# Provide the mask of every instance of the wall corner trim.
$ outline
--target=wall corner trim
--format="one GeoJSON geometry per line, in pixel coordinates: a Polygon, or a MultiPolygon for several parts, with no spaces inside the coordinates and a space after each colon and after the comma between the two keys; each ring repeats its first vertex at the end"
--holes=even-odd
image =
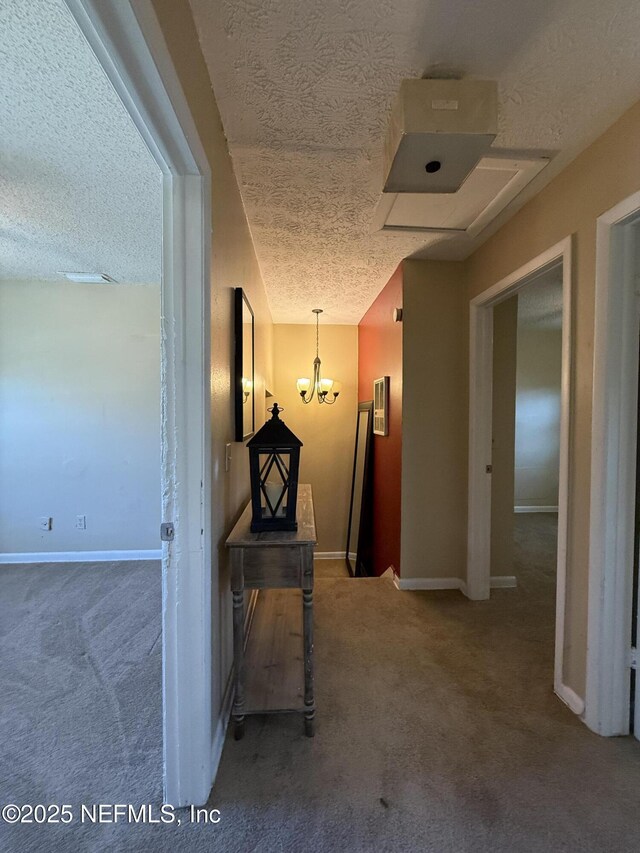
{"type": "Polygon", "coordinates": [[[522,505],[514,506],[514,513],[559,513],[559,506],[544,505],[534,506],[522,505]]]}
{"type": "Polygon", "coordinates": [[[585,707],[585,701],[574,692],[571,688],[564,684],[560,684],[555,687],[555,693],[569,708],[574,714],[581,716],[583,714],[585,707]]]}
{"type": "Polygon", "coordinates": [[[0,565],[13,564],[50,563],[54,564],[110,562],[156,560],[162,560],[162,550],[115,550],[113,551],[87,551],[53,552],[9,553],[0,553],[0,565]]]}

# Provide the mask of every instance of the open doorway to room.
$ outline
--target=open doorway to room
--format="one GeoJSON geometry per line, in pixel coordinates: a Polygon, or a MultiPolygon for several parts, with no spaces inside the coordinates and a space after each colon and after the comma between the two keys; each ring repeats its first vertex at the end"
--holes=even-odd
{"type": "Polygon", "coordinates": [[[553,670],[558,550],[558,515],[562,395],[562,263],[545,270],[493,309],[493,378],[491,508],[491,587],[519,587],[518,603],[522,626],[527,623],[526,634],[532,643],[535,639],[536,665],[542,678],[551,682],[553,670]]]}
{"type": "Polygon", "coordinates": [[[470,459],[469,464],[469,528],[467,588],[471,599],[489,598],[491,587],[525,587],[539,613],[534,618],[547,621],[555,692],[578,714],[583,704],[563,683],[566,537],[568,502],[568,444],[570,411],[571,305],[571,271],[570,240],[563,241],[471,301],[470,459]]]}
{"type": "Polygon", "coordinates": [[[3,195],[0,288],[0,607],[4,696],[2,715],[4,768],[20,768],[3,800],[30,803],[36,794],[50,802],[160,801],[162,794],[162,769],[161,376],[162,174],[63,0],[31,2],[10,5],[3,16],[2,77],[6,84],[1,101],[3,195]]]}

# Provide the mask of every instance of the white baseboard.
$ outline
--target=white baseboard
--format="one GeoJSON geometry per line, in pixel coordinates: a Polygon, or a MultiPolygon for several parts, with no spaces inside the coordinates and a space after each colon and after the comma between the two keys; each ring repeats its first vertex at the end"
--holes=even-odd
{"type": "Polygon", "coordinates": [[[133,561],[154,560],[160,560],[162,556],[162,550],[126,550],[122,551],[86,551],[52,552],[14,553],[0,553],[0,564],[29,563],[80,563],[133,561]]]}
{"type": "MultiPolygon", "coordinates": [[[[394,583],[397,589],[402,590],[459,590],[466,595],[466,582],[459,578],[413,578],[403,579],[394,574],[394,583]]],[[[517,586],[517,578],[514,576],[496,576],[491,578],[490,584],[491,588],[512,588],[517,586]]]]}
{"type": "Polygon", "coordinates": [[[525,506],[514,506],[514,513],[558,513],[560,507],[556,506],[525,506]]]}
{"type": "Polygon", "coordinates": [[[513,588],[517,587],[517,578],[514,576],[492,576],[490,579],[490,588],[513,588]]]}
{"type": "Polygon", "coordinates": [[[394,574],[394,584],[400,590],[460,590],[466,593],[466,584],[461,578],[401,578],[394,574]]]}
{"type": "Polygon", "coordinates": [[[571,711],[577,715],[583,715],[585,704],[583,699],[576,694],[571,688],[564,684],[556,684],[554,690],[557,696],[568,706],[571,711]]]}
{"type": "Polygon", "coordinates": [[[314,559],[319,560],[324,560],[345,559],[346,556],[344,550],[339,552],[314,552],[314,559]]]}
{"type": "Polygon", "coordinates": [[[230,720],[234,695],[233,674],[233,667],[232,667],[227,680],[221,710],[216,727],[212,739],[210,766],[210,775],[211,783],[210,788],[213,787],[217,774],[225,741],[226,735],[230,720]]]}
{"type": "MultiPolygon", "coordinates": [[[[211,788],[216,778],[227,732],[230,722],[234,696],[234,668],[232,663],[226,683],[220,715],[212,738],[211,757],[211,788]]],[[[248,640],[257,602],[259,590],[251,590],[251,595],[245,616],[244,627],[244,643],[245,649],[248,640]]]]}

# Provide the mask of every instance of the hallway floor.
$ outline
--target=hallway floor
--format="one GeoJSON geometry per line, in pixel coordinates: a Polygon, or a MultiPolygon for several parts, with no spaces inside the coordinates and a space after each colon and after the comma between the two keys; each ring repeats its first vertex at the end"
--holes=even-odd
{"type": "Polygon", "coordinates": [[[552,693],[555,581],[548,557],[554,553],[554,517],[527,516],[516,521],[517,589],[493,590],[490,602],[470,602],[457,592],[398,592],[388,580],[318,579],[316,587],[317,735],[308,741],[297,717],[251,718],[244,740],[237,743],[228,737],[211,803],[223,813],[218,836],[225,851],[455,851],[637,851],[640,847],[640,826],[637,820],[637,792],[640,787],[640,744],[630,739],[602,739],[591,733],[552,693]]]}
{"type": "MultiPolygon", "coordinates": [[[[455,853],[547,851],[637,851],[640,847],[637,801],[640,785],[640,744],[629,738],[603,739],[591,733],[552,693],[554,578],[548,560],[554,517],[517,519],[516,546],[518,589],[493,590],[491,601],[471,603],[458,592],[400,592],[387,580],[342,577],[340,565],[318,562],[315,600],[317,716],[316,738],[306,739],[299,716],[250,717],[242,742],[227,737],[218,777],[208,805],[222,812],[219,825],[191,825],[185,811],[182,826],[123,826],[0,827],[0,848],[9,851],[167,851],[246,853],[250,851],[373,851],[455,853]]],[[[106,704],[86,693],[74,674],[68,691],[46,687],[54,679],[48,658],[20,683],[21,714],[30,714],[19,743],[13,742],[11,725],[3,730],[5,756],[0,774],[1,802],[54,801],[126,802],[126,780],[146,778],[151,802],[157,802],[158,749],[142,752],[152,733],[158,746],[158,723],[142,712],[159,701],[159,685],[140,678],[142,662],[132,656],[128,675],[107,658],[81,664],[111,684],[106,704]],[[62,737],[49,739],[41,721],[57,718],[63,721],[62,737]],[[117,684],[124,676],[137,689],[118,693],[117,684]],[[128,770],[119,777],[115,766],[124,755],[128,770]],[[26,736],[29,725],[37,725],[32,746],[26,736]],[[110,724],[112,702],[121,703],[110,724]],[[124,754],[123,730],[131,746],[124,754]],[[112,754],[100,756],[113,743],[112,754]]],[[[84,591],[97,608],[101,596],[110,603],[109,618],[99,619],[100,608],[87,618],[102,628],[104,651],[121,636],[132,649],[136,633],[118,621],[117,593],[141,598],[142,567],[132,588],[84,574],[91,582],[84,591]]],[[[58,651],[86,648],[86,636],[69,627],[76,617],[58,603],[75,580],[46,576],[52,623],[41,629],[32,654],[51,653],[55,633],[65,640],[58,651]]],[[[3,607],[3,656],[14,654],[47,615],[47,607],[37,606],[36,584],[23,591],[4,582],[1,592],[13,596],[26,626],[17,634],[5,629],[13,608],[3,607]]],[[[138,648],[146,650],[154,632],[147,626],[138,648]]],[[[150,673],[158,674],[154,645],[150,673]]]]}

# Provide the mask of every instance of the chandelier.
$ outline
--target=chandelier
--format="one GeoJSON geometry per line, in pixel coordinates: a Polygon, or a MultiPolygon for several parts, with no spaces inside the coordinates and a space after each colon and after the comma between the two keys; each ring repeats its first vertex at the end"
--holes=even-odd
{"type": "Polygon", "coordinates": [[[341,383],[328,378],[323,379],[321,375],[321,361],[319,355],[319,316],[324,310],[317,308],[312,311],[316,316],[316,356],[313,363],[313,379],[305,378],[299,378],[297,381],[297,389],[304,404],[310,403],[316,395],[319,404],[325,403],[332,406],[336,401],[341,389],[341,383]],[[333,399],[328,399],[331,393],[333,399]]]}

